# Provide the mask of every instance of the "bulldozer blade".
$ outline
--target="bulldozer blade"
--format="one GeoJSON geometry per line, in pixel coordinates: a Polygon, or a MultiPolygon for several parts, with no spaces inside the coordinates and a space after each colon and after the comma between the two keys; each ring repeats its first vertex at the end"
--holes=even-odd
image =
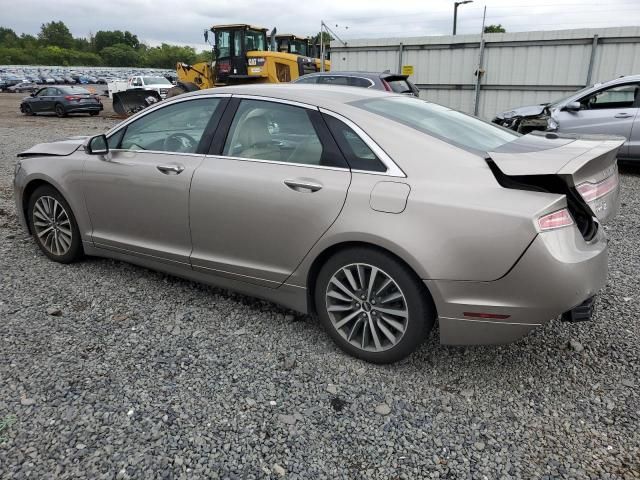
{"type": "Polygon", "coordinates": [[[113,93],[113,109],[120,117],[127,117],[132,115],[145,108],[162,100],[158,92],[150,90],[132,89],[113,93]]]}

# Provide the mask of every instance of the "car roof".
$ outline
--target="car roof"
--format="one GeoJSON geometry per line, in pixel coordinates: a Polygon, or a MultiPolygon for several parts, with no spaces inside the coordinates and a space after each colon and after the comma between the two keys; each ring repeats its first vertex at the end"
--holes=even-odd
{"type": "Polygon", "coordinates": [[[287,83],[285,84],[262,84],[219,87],[201,90],[182,95],[180,97],[220,93],[229,94],[261,96],[296,102],[321,107],[326,107],[332,109],[342,110],[341,106],[354,101],[372,98],[388,98],[392,96],[405,97],[404,95],[383,91],[356,87],[332,85],[300,84],[287,83]]]}

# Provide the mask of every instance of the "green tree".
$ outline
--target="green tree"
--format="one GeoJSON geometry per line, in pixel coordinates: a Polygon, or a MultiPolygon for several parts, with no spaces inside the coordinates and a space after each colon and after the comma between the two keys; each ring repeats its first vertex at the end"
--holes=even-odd
{"type": "Polygon", "coordinates": [[[316,44],[320,44],[320,42],[321,34],[325,45],[329,45],[332,40],[336,40],[327,32],[318,32],[313,38],[313,43],[316,44]]]}
{"type": "Polygon", "coordinates": [[[139,49],[140,43],[137,36],[128,31],[123,32],[119,30],[114,31],[100,31],[96,32],[93,43],[95,51],[100,52],[105,48],[114,46],[117,44],[122,44],[130,46],[134,49],[139,49]]]}
{"type": "Polygon", "coordinates": [[[99,54],[103,61],[108,66],[139,66],[140,62],[140,58],[138,54],[130,45],[119,43],[112,46],[106,47],[101,50],[99,54]]]}
{"type": "Polygon", "coordinates": [[[67,26],[61,21],[56,22],[50,22],[42,25],[41,30],[38,36],[39,41],[45,46],[55,46],[63,48],[69,48],[73,47],[73,37],[67,26]]]}
{"type": "Polygon", "coordinates": [[[505,27],[504,29],[501,24],[495,25],[491,25],[485,26],[484,31],[484,33],[506,33],[505,27]]]}
{"type": "Polygon", "coordinates": [[[144,58],[145,58],[144,65],[149,67],[158,68],[174,68],[178,61],[190,64],[194,63],[197,57],[195,50],[191,47],[185,47],[166,44],[164,42],[161,46],[148,48],[145,53],[144,58]]]}
{"type": "Polygon", "coordinates": [[[11,28],[0,27],[0,45],[7,47],[17,47],[19,43],[19,39],[15,32],[11,28]]]}

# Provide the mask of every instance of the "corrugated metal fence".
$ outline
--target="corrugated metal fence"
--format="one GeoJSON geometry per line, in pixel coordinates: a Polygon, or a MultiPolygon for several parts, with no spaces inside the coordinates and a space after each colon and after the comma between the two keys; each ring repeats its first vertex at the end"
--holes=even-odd
{"type": "Polygon", "coordinates": [[[469,35],[350,40],[345,46],[335,40],[331,46],[332,70],[390,71],[397,72],[404,65],[411,65],[415,68],[411,80],[421,89],[421,96],[429,100],[489,119],[497,113],[514,107],[551,101],[592,83],[604,81],[623,75],[640,73],[640,27],[622,27],[618,28],[585,29],[495,34],[486,34],[481,42],[480,35],[469,35]],[[476,94],[477,72],[481,57],[479,90],[476,94]]]}

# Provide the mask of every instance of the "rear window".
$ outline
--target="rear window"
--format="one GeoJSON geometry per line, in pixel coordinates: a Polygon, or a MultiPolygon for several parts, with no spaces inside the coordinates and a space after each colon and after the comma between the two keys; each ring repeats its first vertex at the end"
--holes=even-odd
{"type": "Polygon", "coordinates": [[[355,106],[415,129],[460,147],[476,152],[486,152],[491,151],[519,137],[517,133],[497,126],[474,117],[437,104],[410,97],[390,96],[392,97],[361,100],[351,103],[355,106]]]}
{"type": "Polygon", "coordinates": [[[60,89],[63,93],[68,94],[89,94],[92,93],[87,90],[87,89],[80,87],[61,87],[60,89]]]}
{"type": "Polygon", "coordinates": [[[393,92],[398,93],[412,93],[412,89],[408,83],[405,79],[396,79],[394,80],[385,80],[391,88],[393,92]]]}

